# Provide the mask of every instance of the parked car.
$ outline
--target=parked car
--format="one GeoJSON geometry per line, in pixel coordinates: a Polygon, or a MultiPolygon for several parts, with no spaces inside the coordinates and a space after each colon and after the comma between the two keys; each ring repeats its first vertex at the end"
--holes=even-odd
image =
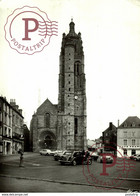
{"type": "MultiPolygon", "coordinates": [[[[112,163],[113,161],[113,157],[109,155],[106,155],[106,163],[112,163]]],[[[103,155],[99,155],[98,160],[97,158],[97,162],[102,163],[103,163],[103,155]]]]}
{"type": "Polygon", "coordinates": [[[100,156],[96,153],[98,152],[89,151],[89,153],[91,157],[93,160],[97,160],[98,156],[100,156]]]}
{"type": "Polygon", "coordinates": [[[50,155],[54,156],[57,151],[58,150],[51,150],[51,151],[50,155]]]}
{"type": "Polygon", "coordinates": [[[140,154],[137,154],[134,159],[134,160],[139,161],[140,161],[140,154]]]}
{"type": "Polygon", "coordinates": [[[61,158],[60,157],[67,151],[64,151],[60,150],[62,151],[57,151],[54,155],[54,160],[57,161],[61,158]]]}
{"type": "Polygon", "coordinates": [[[75,165],[84,163],[85,164],[90,164],[88,165],[92,164],[92,160],[89,154],[90,153],[86,153],[86,154],[81,151],[77,151],[69,152],[68,151],[66,152],[61,156],[59,160],[62,165],[66,164],[70,164],[75,166],[75,165]]]}
{"type": "Polygon", "coordinates": [[[49,149],[43,149],[39,152],[41,156],[42,155],[51,155],[51,152],[53,152],[49,149]]]}
{"type": "Polygon", "coordinates": [[[131,155],[130,158],[130,159],[134,160],[137,155],[138,154],[133,154],[135,155],[131,155]]]}

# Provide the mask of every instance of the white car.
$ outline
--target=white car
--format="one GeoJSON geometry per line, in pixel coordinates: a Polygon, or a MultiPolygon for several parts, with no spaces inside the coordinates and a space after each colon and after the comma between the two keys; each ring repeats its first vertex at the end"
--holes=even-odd
{"type": "MultiPolygon", "coordinates": [[[[106,158],[106,163],[112,163],[113,161],[113,160],[112,156],[108,155],[104,158],[106,158]]],[[[103,156],[100,155],[97,160],[98,163],[103,163],[103,156]]]]}
{"type": "Polygon", "coordinates": [[[97,159],[99,155],[98,156],[97,152],[88,151],[92,159],[93,157],[93,160],[97,160],[97,159]]]}
{"type": "Polygon", "coordinates": [[[140,161],[140,154],[137,154],[134,159],[134,160],[139,161],[140,161]]]}
{"type": "Polygon", "coordinates": [[[60,158],[66,151],[59,150],[61,151],[57,151],[54,155],[54,160],[57,161],[60,159],[60,158]]]}
{"type": "Polygon", "coordinates": [[[41,155],[51,155],[52,151],[49,149],[43,149],[39,152],[40,154],[41,155]]]}

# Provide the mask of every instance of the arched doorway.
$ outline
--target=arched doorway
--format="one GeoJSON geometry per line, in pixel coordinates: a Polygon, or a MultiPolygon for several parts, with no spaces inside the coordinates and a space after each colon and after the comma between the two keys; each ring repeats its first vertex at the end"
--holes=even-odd
{"type": "Polygon", "coordinates": [[[49,131],[45,131],[41,132],[41,133],[39,137],[39,145],[40,149],[56,149],[56,145],[57,147],[56,142],[56,138],[53,132],[49,131]]]}

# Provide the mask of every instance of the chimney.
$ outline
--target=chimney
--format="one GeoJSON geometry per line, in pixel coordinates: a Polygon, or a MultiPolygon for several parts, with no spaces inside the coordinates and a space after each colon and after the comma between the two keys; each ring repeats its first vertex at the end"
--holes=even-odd
{"type": "Polygon", "coordinates": [[[119,128],[119,123],[120,123],[118,119],[118,126],[119,128]]]}
{"type": "Polygon", "coordinates": [[[16,105],[14,107],[17,111],[19,107],[20,106],[16,105]]]}
{"type": "Polygon", "coordinates": [[[112,130],[112,122],[110,122],[109,125],[109,129],[112,130]]]}
{"type": "Polygon", "coordinates": [[[22,116],[22,109],[19,109],[19,112],[22,116]]]}
{"type": "Polygon", "coordinates": [[[11,106],[15,106],[16,104],[15,99],[10,99],[10,104],[11,106]]]}

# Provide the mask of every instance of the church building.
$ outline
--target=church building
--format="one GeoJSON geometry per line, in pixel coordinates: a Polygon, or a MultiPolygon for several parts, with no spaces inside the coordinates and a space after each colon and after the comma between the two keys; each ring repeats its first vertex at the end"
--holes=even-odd
{"type": "Polygon", "coordinates": [[[86,83],[84,69],[84,54],[82,44],[81,33],[75,34],[75,25],[72,20],[69,25],[69,32],[67,35],[63,33],[62,43],[60,55],[59,84],[58,104],[52,104],[50,100],[47,99],[37,110],[35,114],[32,117],[30,129],[31,135],[31,141],[32,151],[38,151],[44,148],[52,149],[71,150],[80,150],[87,149],[87,137],[86,133],[87,127],[86,118],[86,83]]]}

